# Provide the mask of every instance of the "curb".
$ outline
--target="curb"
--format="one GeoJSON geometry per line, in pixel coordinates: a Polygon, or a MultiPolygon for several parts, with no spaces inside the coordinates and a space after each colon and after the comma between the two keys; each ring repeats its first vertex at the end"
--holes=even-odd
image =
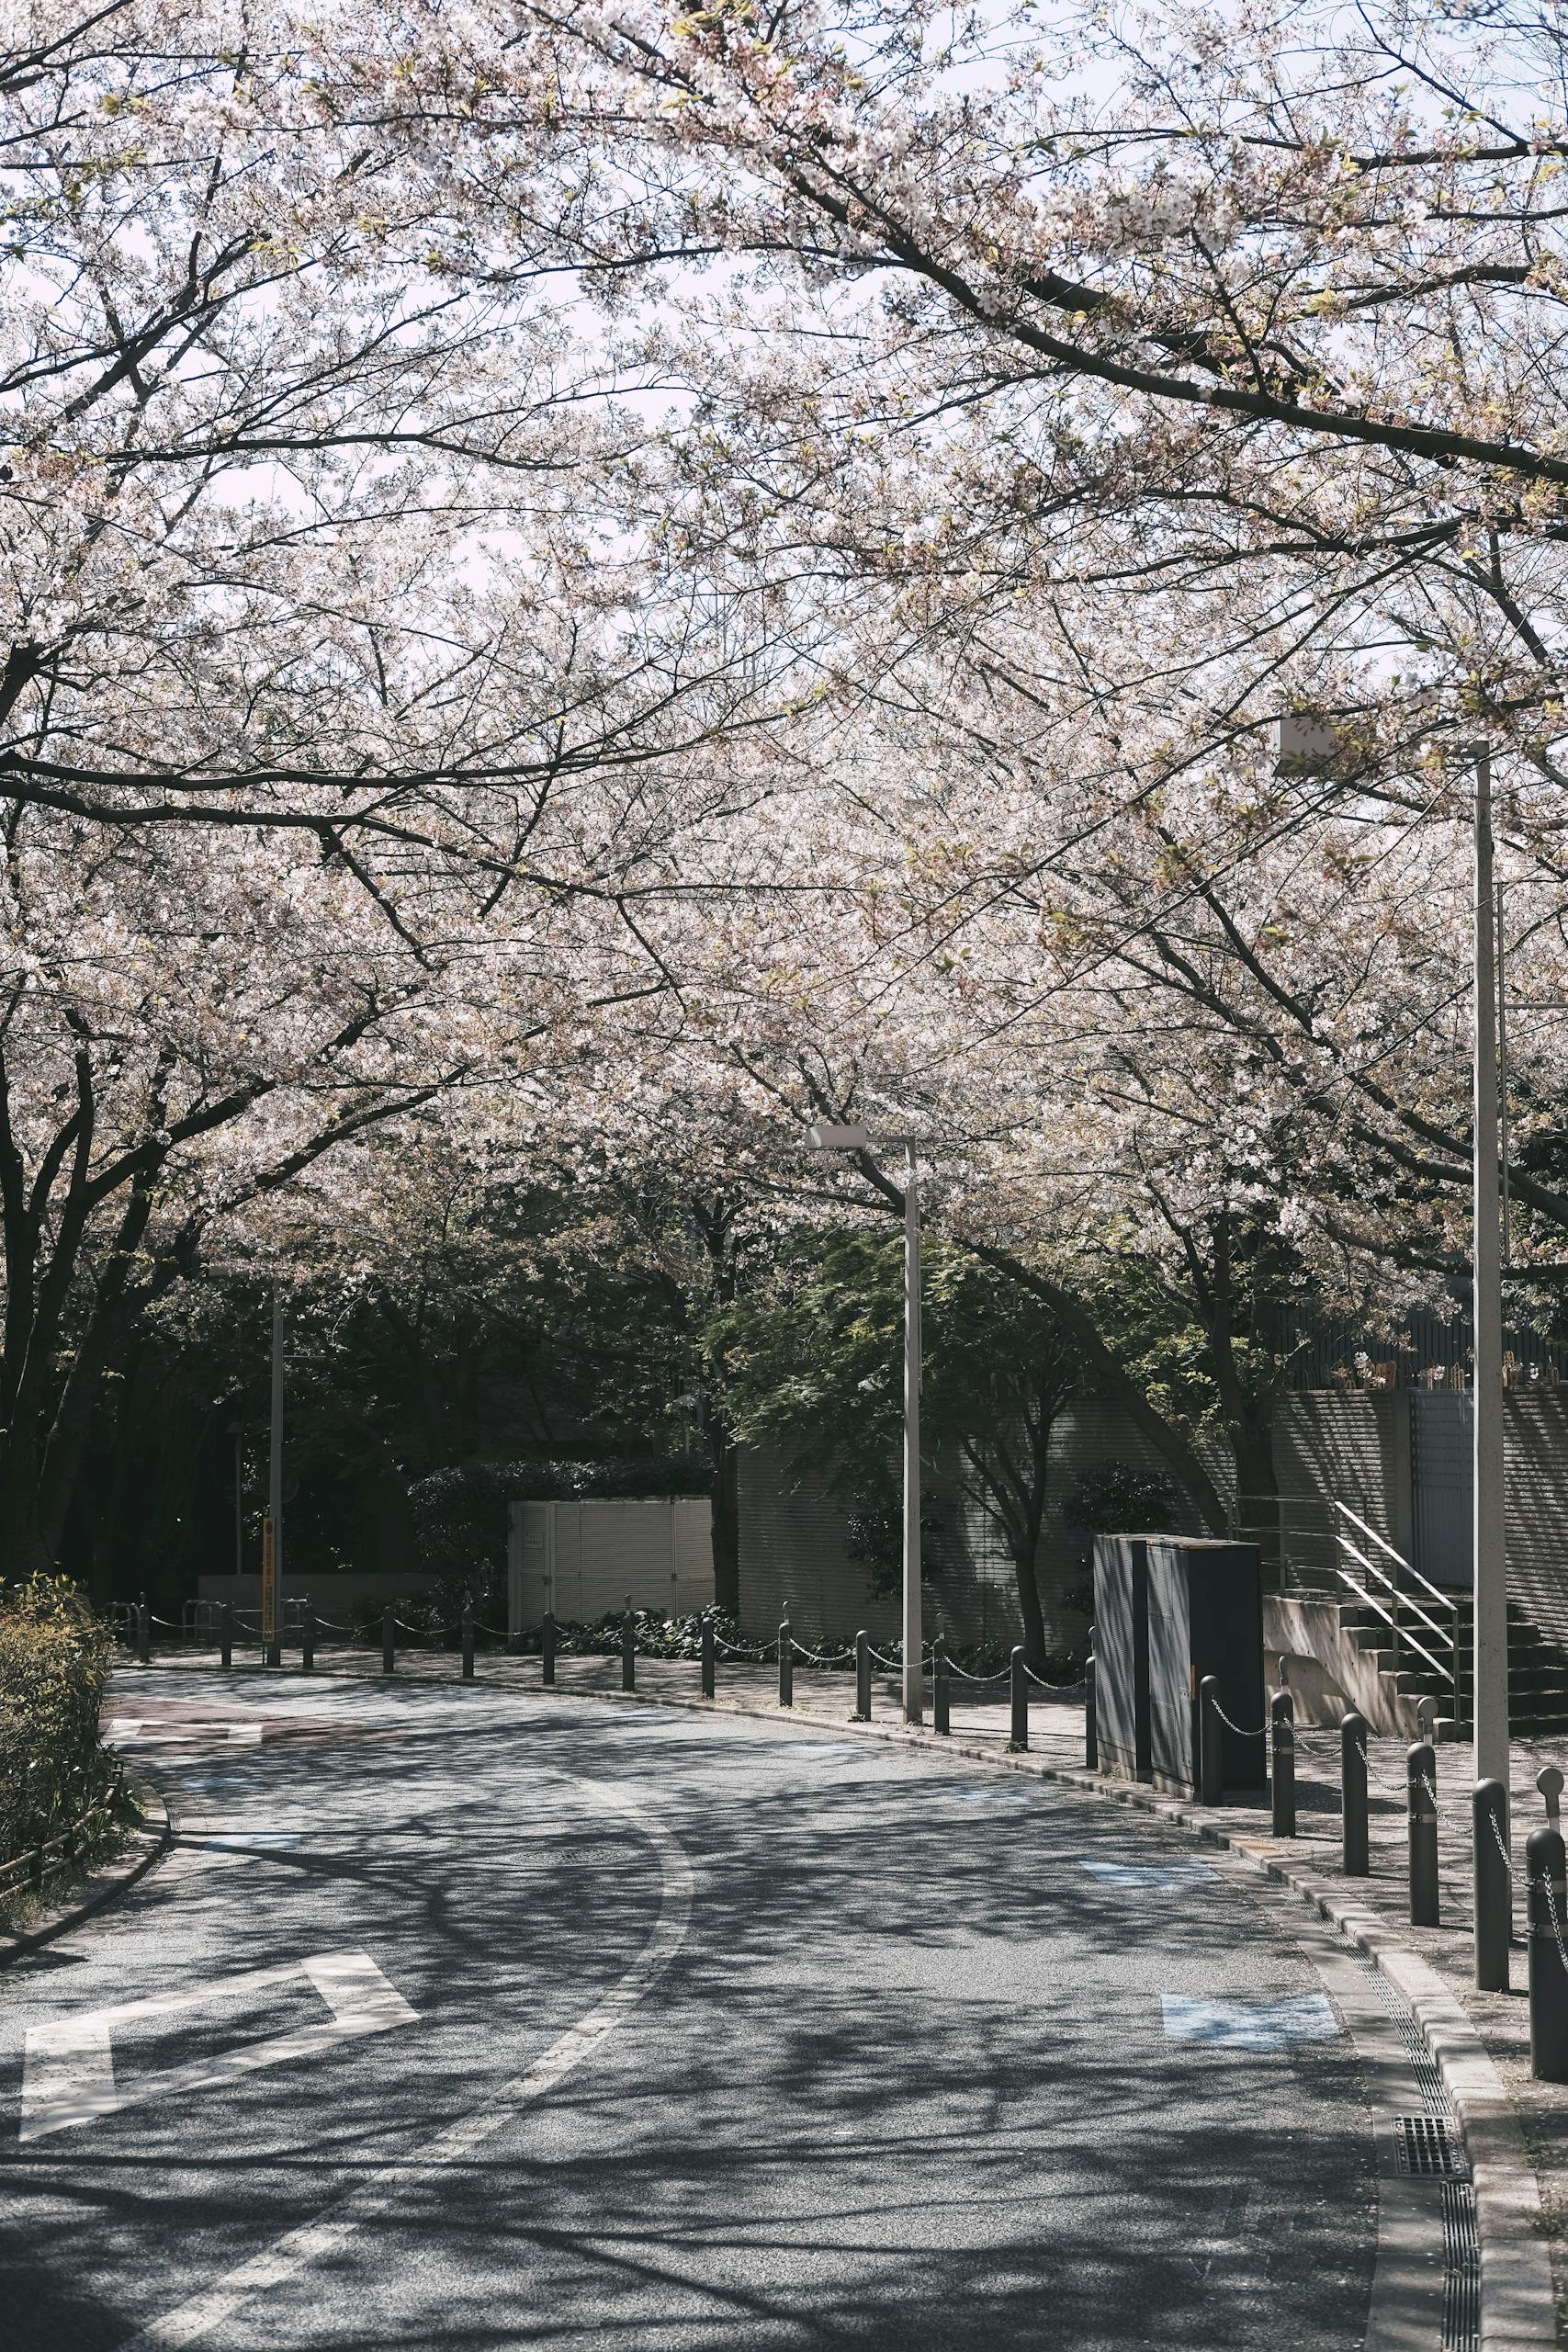
{"type": "Polygon", "coordinates": [[[138,1782],[134,1791],[146,1826],[133,1834],[124,1849],[111,1861],[86,1873],[86,1891],[79,1900],[50,1908],[39,1925],[21,1932],[0,1931],[0,1968],[38,1950],[74,1929],[133,1886],[170,1846],[174,1834],[166,1801],[150,1782],[138,1782]]]}
{"type": "MultiPolygon", "coordinates": [[[[1292,1892],[1346,1936],[1397,1990],[1416,2021],[1459,2120],[1472,2167],[1480,2267],[1480,2342],[1483,2352],[1554,2352],[1558,2343],[1554,2293],[1539,2184],[1513,2105],[1476,2027],[1430,1964],[1401,1943],[1389,1922],[1365,1905],[1346,1899],[1336,1886],[1289,1866],[1187,1807],[1134,1784],[975,1747],[921,1731],[847,1718],[843,1724],[803,1714],[793,1718],[795,1726],[915,1747],[940,1756],[960,1756],[995,1770],[1022,1773],[1153,1815],[1235,1855],[1260,1874],[1292,1892]]],[[[539,1694],[653,1705],[702,1713],[733,1713],[776,1724],[792,1720],[790,1710],[611,1690],[576,1691],[553,1685],[539,1694]]]]}

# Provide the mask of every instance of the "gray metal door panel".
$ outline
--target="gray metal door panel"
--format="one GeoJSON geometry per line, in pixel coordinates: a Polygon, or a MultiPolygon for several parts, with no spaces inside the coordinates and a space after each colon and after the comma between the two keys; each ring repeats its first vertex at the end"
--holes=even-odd
{"type": "Polygon", "coordinates": [[[1473,1514],[1472,1399],[1468,1394],[1436,1391],[1411,1395],[1415,1566],[1436,1584],[1449,1588],[1469,1588],[1472,1576],[1473,1514]]]}

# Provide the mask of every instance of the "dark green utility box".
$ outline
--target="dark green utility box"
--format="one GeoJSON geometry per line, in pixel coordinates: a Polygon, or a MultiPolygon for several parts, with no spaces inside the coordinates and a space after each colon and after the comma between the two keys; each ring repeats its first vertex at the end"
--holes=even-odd
{"type": "Polygon", "coordinates": [[[1199,1687],[1208,1674],[1217,1677],[1220,1709],[1230,1724],[1223,1728],[1223,1779],[1227,1792],[1261,1797],[1267,1787],[1267,1739],[1258,1735],[1265,1724],[1260,1548],[1253,1543],[1162,1536],[1145,1541],[1149,1692],[1150,1777],[1156,1787],[1179,1794],[1196,1794],[1200,1779],[1199,1687]]]}
{"type": "Polygon", "coordinates": [[[1115,1776],[1148,1781],[1152,1768],[1148,1645],[1146,1552],[1149,1542],[1162,1540],[1145,1535],[1099,1534],[1094,1538],[1094,1640],[1096,1724],[1100,1770],[1115,1776]]]}

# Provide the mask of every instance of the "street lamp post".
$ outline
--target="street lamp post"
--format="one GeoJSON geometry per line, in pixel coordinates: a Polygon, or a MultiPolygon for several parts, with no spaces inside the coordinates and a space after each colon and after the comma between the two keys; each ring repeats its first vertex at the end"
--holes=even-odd
{"type": "Polygon", "coordinates": [[[283,1608],[283,1493],[284,1329],[280,1291],[275,1283],[272,1305],[268,1510],[264,1530],[263,1564],[262,1625],[265,1664],[274,1665],[280,1663],[283,1608]]]}
{"type": "MultiPolygon", "coordinates": [[[[918,1725],[923,1722],[923,1636],[921,1594],[921,1496],[919,1414],[921,1374],[920,1297],[920,1238],[918,1170],[914,1139],[906,1137],[904,1199],[905,1239],[905,1329],[903,1412],[903,1548],[902,1694],[905,1722],[918,1725]]],[[[874,1146],[864,1125],[817,1123],[807,1130],[812,1148],[820,1151],[871,1155],[874,1146]]]]}
{"type": "Polygon", "coordinates": [[[1509,1739],[1506,1547],[1503,1480],[1503,1419],[1497,1011],[1490,757],[1483,744],[1474,751],[1474,1010],[1473,1268],[1474,1378],[1473,1403],[1473,1707],[1475,1776],[1508,1783],[1509,1739]]]}

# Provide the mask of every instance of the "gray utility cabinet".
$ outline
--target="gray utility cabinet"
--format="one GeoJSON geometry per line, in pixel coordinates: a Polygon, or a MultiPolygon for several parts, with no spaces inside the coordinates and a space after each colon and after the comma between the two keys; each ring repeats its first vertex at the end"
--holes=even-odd
{"type": "Polygon", "coordinates": [[[1100,1770],[1120,1777],[1148,1781],[1152,1768],[1147,1600],[1147,1546],[1160,1538],[1129,1534],[1100,1534],[1094,1538],[1094,1640],[1096,1722],[1100,1770]]]}
{"type": "Polygon", "coordinates": [[[1267,1740],[1254,1735],[1265,1723],[1260,1552],[1254,1543],[1153,1536],[1145,1539],[1149,1690],[1150,1776],[1156,1787],[1185,1794],[1196,1793],[1200,1779],[1199,1686],[1208,1674],[1217,1677],[1220,1707],[1238,1729],[1223,1731],[1223,1779],[1227,1791],[1261,1792],[1267,1786],[1267,1740]]]}

